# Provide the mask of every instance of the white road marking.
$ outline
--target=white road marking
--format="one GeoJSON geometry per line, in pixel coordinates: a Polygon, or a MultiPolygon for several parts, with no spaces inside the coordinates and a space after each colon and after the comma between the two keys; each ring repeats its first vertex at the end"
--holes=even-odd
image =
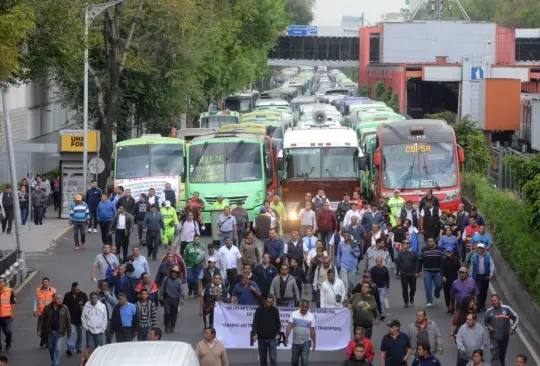
{"type": "MultiPolygon", "coordinates": [[[[537,365],[540,365],[540,358],[536,352],[536,351],[526,338],[523,333],[518,326],[516,330],[516,332],[531,355],[537,365]]],[[[492,294],[495,294],[496,292],[494,288],[491,283],[489,285],[489,289],[492,294]]]]}
{"type": "Polygon", "coordinates": [[[390,308],[390,304],[389,303],[388,298],[385,297],[384,301],[385,309],[386,309],[390,308]]]}

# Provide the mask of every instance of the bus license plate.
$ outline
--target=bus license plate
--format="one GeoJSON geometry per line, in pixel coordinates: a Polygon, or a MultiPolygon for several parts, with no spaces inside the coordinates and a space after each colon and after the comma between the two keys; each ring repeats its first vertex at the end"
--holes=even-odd
{"type": "Polygon", "coordinates": [[[436,185],[434,180],[422,180],[421,183],[421,187],[424,188],[434,188],[436,185]]]}

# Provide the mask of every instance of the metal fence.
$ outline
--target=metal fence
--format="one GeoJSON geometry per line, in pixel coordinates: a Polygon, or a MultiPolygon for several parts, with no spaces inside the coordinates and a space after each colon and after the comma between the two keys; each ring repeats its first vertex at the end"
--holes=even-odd
{"type": "Polygon", "coordinates": [[[527,159],[532,155],[530,154],[524,154],[510,148],[496,145],[492,145],[492,155],[493,163],[488,168],[488,174],[491,178],[494,185],[500,189],[510,190],[520,197],[521,197],[521,189],[516,179],[512,174],[507,164],[505,164],[503,159],[507,156],[511,156],[513,155],[520,156],[527,159]]]}

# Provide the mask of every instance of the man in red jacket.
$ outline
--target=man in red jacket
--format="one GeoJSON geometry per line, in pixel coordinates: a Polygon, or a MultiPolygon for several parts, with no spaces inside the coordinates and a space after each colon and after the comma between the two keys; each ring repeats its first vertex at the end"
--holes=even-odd
{"type": "Polygon", "coordinates": [[[334,212],[330,208],[330,203],[326,201],[323,205],[323,209],[317,212],[317,225],[319,236],[319,240],[323,241],[326,251],[328,243],[332,237],[334,233],[338,231],[338,223],[334,212]]]}
{"type": "Polygon", "coordinates": [[[346,359],[349,359],[355,348],[358,343],[363,344],[365,349],[365,356],[369,361],[373,362],[374,356],[374,348],[370,339],[364,337],[364,329],[361,327],[356,327],[355,332],[354,339],[350,341],[347,347],[346,352],[346,359]]]}

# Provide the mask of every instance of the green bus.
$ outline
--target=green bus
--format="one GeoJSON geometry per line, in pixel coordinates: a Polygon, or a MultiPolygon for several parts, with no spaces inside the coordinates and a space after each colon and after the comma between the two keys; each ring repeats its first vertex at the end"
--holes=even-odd
{"type": "Polygon", "coordinates": [[[248,212],[250,221],[253,221],[259,209],[266,199],[272,199],[277,192],[278,180],[276,169],[277,150],[271,138],[260,133],[246,133],[247,129],[229,129],[221,131],[194,138],[189,145],[187,153],[187,160],[189,167],[187,174],[187,190],[190,197],[197,191],[204,204],[203,215],[205,222],[211,222],[212,205],[216,202],[219,195],[223,196],[225,201],[233,206],[239,201],[244,202],[244,207],[248,212]]]}
{"type": "Polygon", "coordinates": [[[149,188],[154,188],[161,203],[165,200],[163,192],[167,183],[169,183],[176,196],[177,202],[176,207],[177,211],[184,207],[185,203],[184,168],[185,146],[185,140],[171,137],[163,137],[159,135],[143,135],[142,137],[118,142],[115,147],[114,156],[114,187],[121,186],[125,189],[130,189],[133,197],[137,200],[141,193],[148,194],[149,188]]]}

